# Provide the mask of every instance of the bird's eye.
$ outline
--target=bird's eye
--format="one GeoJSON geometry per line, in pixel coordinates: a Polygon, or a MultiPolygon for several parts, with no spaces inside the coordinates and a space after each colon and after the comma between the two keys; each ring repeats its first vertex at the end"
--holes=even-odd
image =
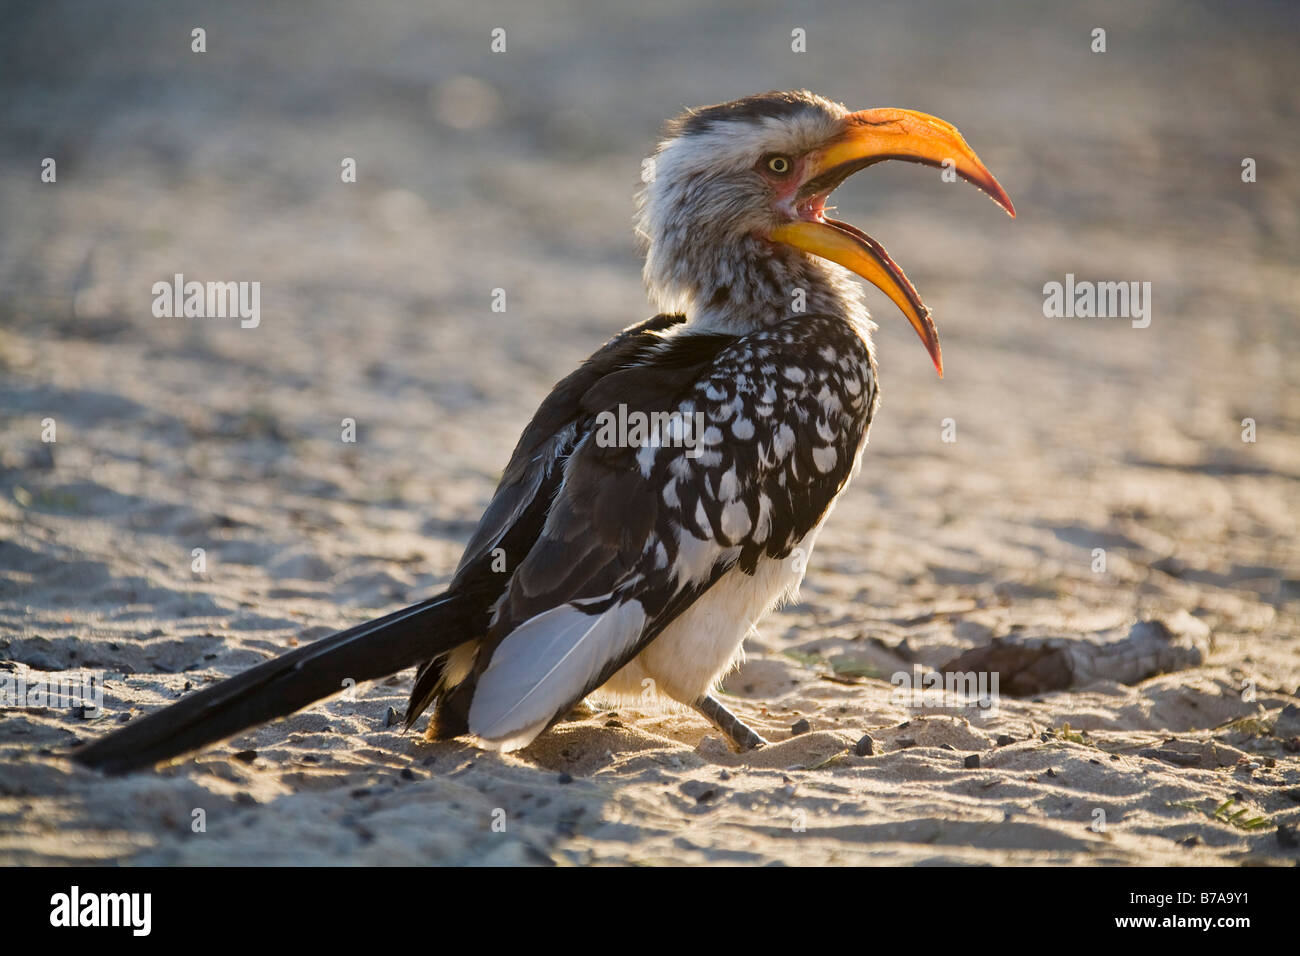
{"type": "Polygon", "coordinates": [[[774,155],[767,158],[765,164],[767,169],[771,172],[777,175],[784,175],[790,172],[792,164],[789,158],[781,155],[774,155]]]}

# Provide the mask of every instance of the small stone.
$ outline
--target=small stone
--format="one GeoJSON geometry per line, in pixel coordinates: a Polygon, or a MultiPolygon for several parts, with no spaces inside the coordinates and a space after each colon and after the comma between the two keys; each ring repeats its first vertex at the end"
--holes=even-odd
{"type": "Polygon", "coordinates": [[[967,769],[978,769],[980,766],[980,758],[978,754],[969,754],[964,761],[964,767],[967,769]]]}
{"type": "Polygon", "coordinates": [[[1275,736],[1281,738],[1288,738],[1300,734],[1300,707],[1294,704],[1287,704],[1275,721],[1271,733],[1275,736]]]}
{"type": "Polygon", "coordinates": [[[617,719],[609,719],[604,723],[604,727],[609,728],[621,728],[625,725],[617,719]]]}
{"type": "Polygon", "coordinates": [[[236,759],[246,763],[252,763],[257,757],[257,751],[250,749],[238,752],[233,755],[234,759],[236,759]]]}
{"type": "Polygon", "coordinates": [[[370,795],[371,791],[367,788],[358,788],[351,791],[350,796],[354,798],[362,798],[370,795]]]}
{"type": "Polygon", "coordinates": [[[912,747],[916,745],[916,739],[909,737],[901,737],[896,742],[899,749],[912,747]]]}
{"type": "Polygon", "coordinates": [[[1049,768],[1046,772],[1046,776],[1050,778],[1055,778],[1058,776],[1056,772],[1053,768],[1049,768]]]}
{"type": "Polygon", "coordinates": [[[718,796],[718,788],[704,781],[696,780],[689,780],[680,785],[679,789],[686,795],[695,799],[697,803],[705,803],[718,796]]]}
{"type": "Polygon", "coordinates": [[[996,746],[1001,747],[1009,745],[1015,742],[1015,738],[1007,734],[1002,734],[997,737],[996,746]]]}
{"type": "Polygon", "coordinates": [[[392,706],[388,707],[385,715],[384,724],[384,728],[395,726],[399,721],[399,717],[395,709],[392,706]]]}
{"type": "Polygon", "coordinates": [[[567,772],[561,772],[558,777],[558,784],[565,785],[572,783],[574,781],[574,777],[567,772]]]}
{"type": "Polygon", "coordinates": [[[855,753],[859,756],[869,756],[874,755],[874,739],[868,734],[864,734],[859,740],[855,747],[855,753]]]}
{"type": "Polygon", "coordinates": [[[796,736],[808,733],[811,729],[811,723],[806,719],[800,719],[791,726],[791,730],[792,736],[796,736]]]}
{"type": "Polygon", "coordinates": [[[415,774],[409,767],[401,769],[400,775],[403,780],[411,781],[417,779],[415,774]]]}
{"type": "Polygon", "coordinates": [[[1279,824],[1277,830],[1277,841],[1280,847],[1291,849],[1295,848],[1300,845],[1300,839],[1298,839],[1295,825],[1289,824],[1279,824]]]}

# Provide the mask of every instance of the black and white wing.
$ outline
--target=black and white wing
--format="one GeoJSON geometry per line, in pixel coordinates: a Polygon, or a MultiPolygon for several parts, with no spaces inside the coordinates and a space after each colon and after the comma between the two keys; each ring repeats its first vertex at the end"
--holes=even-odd
{"type": "MultiPolygon", "coordinates": [[[[505,590],[510,578],[498,569],[503,565],[512,569],[520,564],[536,542],[562,477],[562,462],[571,453],[579,437],[579,425],[585,417],[581,398],[607,375],[637,361],[661,342],[661,335],[685,321],[682,315],[660,314],[627,329],[612,338],[553,388],[521,435],[490,502],[465,549],[448,591],[452,593],[473,592],[487,595],[488,604],[494,603],[505,590]]],[[[404,722],[408,728],[443,689],[445,654],[426,661],[418,670],[404,722]]],[[[453,726],[451,734],[462,732],[453,726]]]]}
{"type": "Polygon", "coordinates": [[[507,750],[524,745],[627,663],[726,573],[753,574],[762,557],[782,559],[820,522],[854,469],[876,401],[874,363],[866,343],[849,324],[829,316],[802,316],[738,338],[681,331],[594,382],[581,398],[582,417],[573,422],[573,441],[539,535],[513,572],[471,673],[445,703],[462,718],[452,722],[487,743],[507,750]],[[637,422],[636,413],[682,423],[660,444],[602,440],[602,427],[620,419],[637,422]],[[673,447],[672,438],[690,440],[691,447],[673,447]]]}

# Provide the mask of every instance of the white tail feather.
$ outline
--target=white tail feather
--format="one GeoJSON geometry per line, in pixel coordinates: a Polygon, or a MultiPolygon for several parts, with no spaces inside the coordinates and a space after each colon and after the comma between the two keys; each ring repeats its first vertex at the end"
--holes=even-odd
{"type": "Polygon", "coordinates": [[[595,616],[567,604],[540,613],[516,628],[496,649],[490,663],[477,682],[469,713],[469,731],[486,743],[510,750],[525,746],[565,707],[584,693],[609,662],[626,654],[636,643],[646,622],[643,607],[638,601],[626,601],[595,616]]]}

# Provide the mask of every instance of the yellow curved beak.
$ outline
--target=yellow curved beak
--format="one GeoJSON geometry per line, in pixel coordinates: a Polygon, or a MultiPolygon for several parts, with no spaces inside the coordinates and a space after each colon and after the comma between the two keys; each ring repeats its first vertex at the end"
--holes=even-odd
{"type": "MultiPolygon", "coordinates": [[[[800,199],[827,194],[852,173],[878,162],[895,158],[953,170],[960,177],[977,186],[1014,217],[1014,207],[1008,195],[953,126],[935,116],[908,110],[886,108],[857,111],[845,117],[843,132],[810,156],[800,199]]],[[[941,378],[944,370],[937,331],[930,312],[906,276],[878,242],[846,223],[820,218],[785,222],[772,230],[770,238],[841,265],[879,288],[899,307],[922,340],[941,378]]]]}

